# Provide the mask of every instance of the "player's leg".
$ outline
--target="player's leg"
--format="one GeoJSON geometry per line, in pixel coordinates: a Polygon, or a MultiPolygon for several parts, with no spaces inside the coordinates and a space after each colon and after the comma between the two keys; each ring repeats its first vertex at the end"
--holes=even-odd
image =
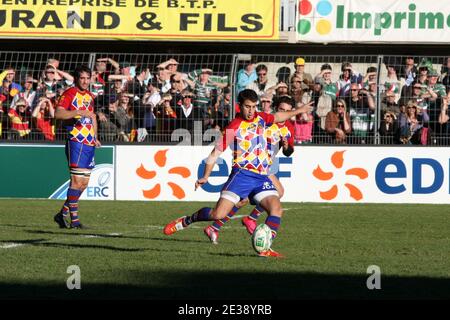
{"type": "MultiPolygon", "coordinates": [[[[254,231],[257,225],[256,221],[257,221],[259,217],[265,211],[259,204],[257,205],[256,205],[252,211],[249,216],[245,216],[242,220],[242,223],[246,228],[249,234],[253,234],[254,231]]],[[[284,188],[278,178],[273,174],[272,173],[269,177],[276,189],[279,195],[280,200],[284,194],[284,188]]]]}
{"type": "Polygon", "coordinates": [[[54,219],[62,228],[81,228],[84,226],[79,222],[78,209],[78,202],[81,195],[86,188],[89,182],[91,171],[95,164],[94,157],[95,147],[85,145],[72,141],[68,141],[66,145],[66,154],[70,170],[71,178],[71,182],[67,194],[66,200],[60,213],[57,214],[54,219]],[[70,219],[67,217],[70,213],[70,219]]]}
{"type": "MultiPolygon", "coordinates": [[[[269,214],[266,219],[265,223],[272,231],[272,242],[276,237],[281,223],[281,219],[283,211],[280,200],[278,196],[268,196],[261,200],[260,203],[261,207],[265,209],[269,214]]],[[[270,248],[269,250],[260,253],[260,256],[269,257],[276,257],[281,258],[285,256],[277,252],[270,248]]]]}

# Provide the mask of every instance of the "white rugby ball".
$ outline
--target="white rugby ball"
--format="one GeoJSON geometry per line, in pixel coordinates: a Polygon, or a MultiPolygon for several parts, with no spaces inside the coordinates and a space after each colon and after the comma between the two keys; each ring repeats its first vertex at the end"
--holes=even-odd
{"type": "Polygon", "coordinates": [[[253,247],[257,253],[260,253],[269,249],[270,249],[272,242],[272,231],[268,225],[264,224],[261,224],[257,226],[252,235],[252,243],[253,247]]]}

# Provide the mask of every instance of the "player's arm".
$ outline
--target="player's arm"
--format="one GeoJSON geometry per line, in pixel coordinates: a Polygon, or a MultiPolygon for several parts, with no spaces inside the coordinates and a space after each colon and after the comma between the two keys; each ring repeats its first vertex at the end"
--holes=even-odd
{"type": "Polygon", "coordinates": [[[93,126],[95,137],[95,143],[96,147],[101,147],[101,144],[98,137],[98,125],[96,117],[94,117],[93,119],[92,117],[93,126]]]}
{"type": "Polygon", "coordinates": [[[222,153],[218,148],[214,148],[206,160],[205,171],[204,169],[203,177],[197,180],[195,184],[195,190],[199,187],[206,183],[213,170],[214,167],[217,160],[222,153]]]}
{"type": "Polygon", "coordinates": [[[297,108],[291,111],[279,112],[275,113],[274,116],[274,122],[277,123],[286,121],[293,117],[298,115],[302,113],[307,113],[313,110],[311,105],[315,102],[311,101],[310,103],[304,104],[299,103],[297,108]]]}
{"type": "Polygon", "coordinates": [[[55,117],[56,119],[61,120],[66,120],[81,116],[82,117],[87,117],[93,119],[96,117],[94,113],[87,110],[68,110],[61,106],[58,106],[56,110],[55,117]]]}

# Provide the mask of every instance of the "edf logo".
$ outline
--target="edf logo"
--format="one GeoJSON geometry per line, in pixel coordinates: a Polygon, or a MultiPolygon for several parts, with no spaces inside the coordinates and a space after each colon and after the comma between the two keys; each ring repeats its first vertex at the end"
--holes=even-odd
{"type": "MultiPolygon", "coordinates": [[[[277,178],[291,178],[291,171],[289,170],[284,171],[280,169],[282,165],[292,165],[293,161],[291,157],[276,157],[273,162],[272,167],[273,172],[277,172],[275,174],[277,178]]],[[[210,177],[228,177],[230,172],[227,162],[222,158],[218,158],[217,162],[218,170],[212,170],[210,177]]],[[[201,187],[207,192],[212,193],[221,192],[222,188],[226,181],[222,183],[216,185],[212,184],[209,181],[201,187]]],[[[206,164],[205,165],[206,158],[200,164],[198,168],[197,174],[198,178],[204,177],[203,176],[206,164]]]]}
{"type": "MultiPolygon", "coordinates": [[[[444,181],[444,172],[443,168],[439,162],[430,158],[412,158],[412,194],[431,194],[440,190],[444,181]],[[428,166],[434,173],[434,179],[430,186],[423,186],[422,180],[423,176],[423,169],[428,166]]],[[[376,168],[376,184],[380,191],[386,194],[397,194],[405,192],[407,190],[404,184],[399,182],[396,183],[392,182],[388,183],[387,180],[407,178],[407,169],[404,162],[401,159],[393,157],[389,157],[380,161],[376,168]],[[388,166],[396,169],[387,171],[388,166]]],[[[450,185],[449,187],[449,195],[450,193],[450,185]]],[[[449,169],[450,167],[450,161],[449,163],[449,169]]]]}

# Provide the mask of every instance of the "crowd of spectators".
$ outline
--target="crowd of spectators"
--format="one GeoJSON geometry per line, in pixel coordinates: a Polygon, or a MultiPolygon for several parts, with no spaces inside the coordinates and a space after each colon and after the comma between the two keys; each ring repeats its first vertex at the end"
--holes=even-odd
{"type": "MultiPolygon", "coordinates": [[[[154,66],[145,66],[125,61],[116,61],[108,57],[98,58],[93,68],[90,91],[94,94],[99,126],[99,139],[105,142],[119,142],[170,141],[166,138],[177,129],[183,129],[190,133],[203,132],[209,129],[221,132],[240,108],[232,99],[232,89],[236,95],[244,89],[253,89],[259,97],[258,111],[271,112],[278,99],[288,96],[294,104],[314,102],[312,113],[298,115],[294,120],[296,144],[373,144],[378,135],[380,144],[429,144],[437,139],[445,145],[449,135],[449,117],[448,106],[450,94],[450,58],[443,62],[441,70],[437,70],[428,59],[417,61],[412,57],[408,57],[399,64],[385,63],[386,71],[382,77],[376,66],[370,66],[363,72],[354,68],[351,62],[342,62],[340,70],[333,70],[331,63],[322,63],[317,74],[305,72],[306,59],[302,57],[295,58],[293,72],[280,72],[275,76],[269,74],[269,67],[263,62],[249,61],[236,73],[236,84],[231,84],[231,75],[217,74],[211,68],[200,68],[187,71],[173,58],[154,66]]],[[[58,59],[48,59],[44,69],[37,74],[30,72],[16,80],[16,68],[7,66],[0,74],[0,138],[6,140],[44,140],[51,141],[63,139],[64,130],[54,118],[57,101],[65,89],[73,85],[73,78],[68,70],[61,70],[58,59]]]]}

